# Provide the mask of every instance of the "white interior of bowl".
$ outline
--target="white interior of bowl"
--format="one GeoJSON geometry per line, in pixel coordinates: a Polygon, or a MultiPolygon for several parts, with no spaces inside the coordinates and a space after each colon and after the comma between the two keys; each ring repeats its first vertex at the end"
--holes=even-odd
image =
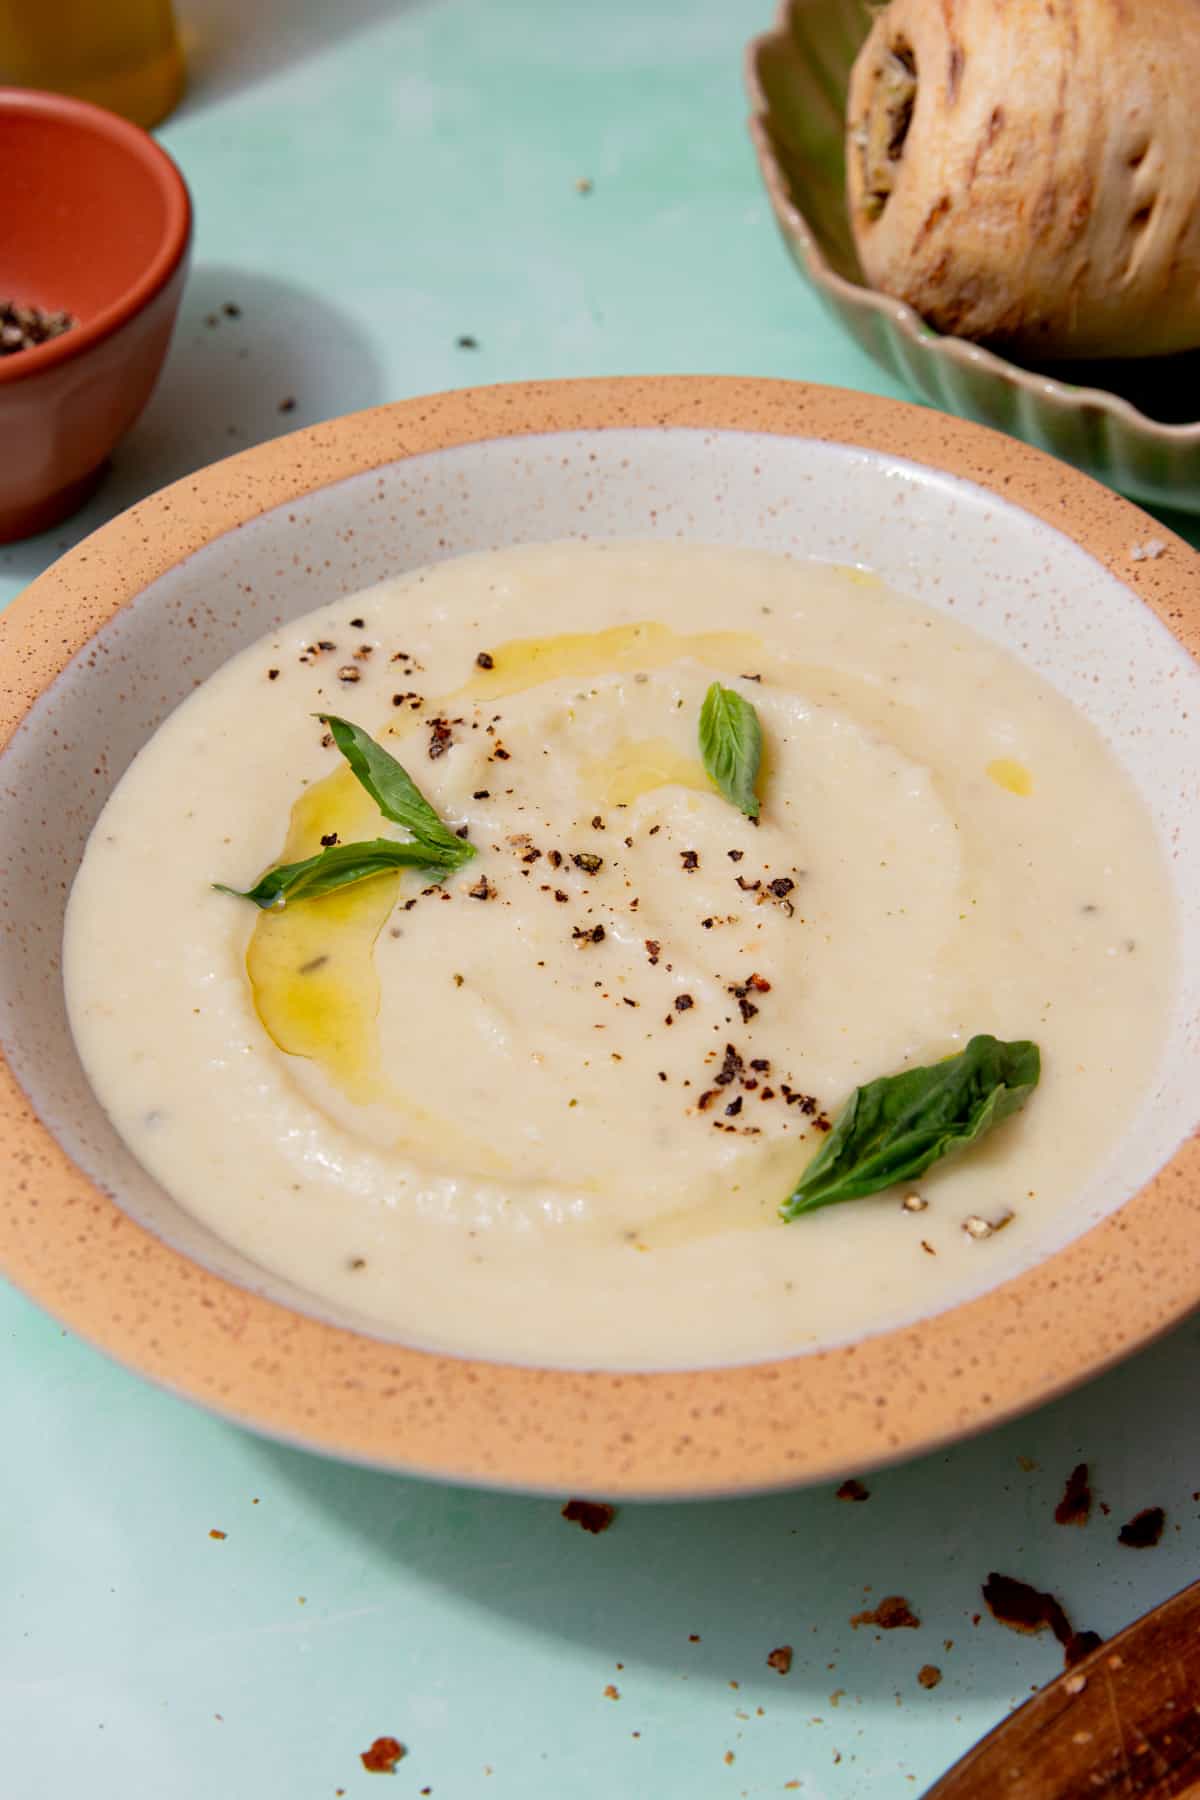
{"type": "Polygon", "coordinates": [[[62,1000],[59,957],[64,902],[90,828],[117,778],[166,714],[226,658],[281,622],[421,564],[498,546],[571,537],[680,538],[868,566],[908,595],[953,615],[1013,651],[1076,704],[1104,734],[1155,818],[1172,874],[1180,921],[1179,988],[1168,1043],[1139,1116],[1101,1169],[1028,1243],[989,1260],[988,1276],[962,1300],[1044,1257],[1132,1196],[1196,1126],[1200,1091],[1200,816],[1194,784],[1200,761],[1200,669],[1123,583],[1069,539],[977,485],[894,458],[819,441],[740,433],[642,429],[501,439],[409,459],[329,487],[223,536],[148,587],[92,641],[37,704],[0,761],[0,829],[8,888],[0,926],[0,1041],[39,1113],[78,1164],[144,1226],[224,1276],[322,1317],[331,1311],[253,1265],[182,1212],[126,1151],[93,1097],[74,1051],[62,1000]]]}

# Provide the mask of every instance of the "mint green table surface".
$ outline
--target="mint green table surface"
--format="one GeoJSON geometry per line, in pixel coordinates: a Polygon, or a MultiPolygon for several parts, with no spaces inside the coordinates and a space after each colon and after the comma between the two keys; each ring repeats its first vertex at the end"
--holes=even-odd
{"type": "MultiPolygon", "coordinates": [[[[984,1611],[979,1585],[993,1568],[1055,1591],[1077,1624],[1108,1635],[1200,1573],[1197,1322],[1048,1410],[947,1453],[870,1478],[867,1503],[838,1502],[831,1489],[720,1505],[623,1507],[606,1535],[591,1537],[559,1517],[559,1502],[490,1496],[365,1473],[256,1440],[113,1367],[11,1291],[0,1294],[0,1596],[0,1800],[247,1800],[431,1794],[441,1800],[707,1800],[797,1792],[814,1800],[897,1800],[922,1788],[1062,1664],[1054,1644],[1005,1632],[984,1611]],[[1090,1462],[1099,1505],[1083,1531],[1052,1522],[1064,1479],[1077,1460],[1090,1462]],[[878,1633],[849,1620],[890,1592],[907,1595],[921,1628],[878,1633]],[[1141,1552],[1117,1544],[1118,1524],[1152,1503],[1168,1509],[1164,1541],[1141,1552]],[[394,1777],[366,1773],[358,1754],[385,1733],[408,1746],[394,1777]],[[783,1643],[795,1649],[786,1677],[765,1661],[783,1643]],[[925,1663],[943,1672],[932,1690],[916,1679],[925,1663]]],[[[1,602],[88,530],[167,479],[280,431],[373,403],[473,382],[619,372],[710,371],[804,378],[899,393],[828,321],[793,273],[776,236],[745,133],[739,56],[772,0],[611,0],[603,8],[545,0],[194,0],[184,13],[193,73],[191,97],[160,133],[188,177],[198,212],[194,266],[175,343],[157,395],[86,514],[47,537],[0,551],[1,602]]]]}

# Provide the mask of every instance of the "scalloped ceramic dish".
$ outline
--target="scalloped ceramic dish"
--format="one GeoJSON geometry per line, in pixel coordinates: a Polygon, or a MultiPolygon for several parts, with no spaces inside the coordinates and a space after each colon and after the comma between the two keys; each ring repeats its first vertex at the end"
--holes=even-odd
{"type": "Polygon", "coordinates": [[[961,338],[938,335],[909,305],[866,287],[855,251],[844,196],[843,120],[850,68],[870,26],[872,11],[866,0],[783,0],[774,28],[750,42],[745,75],[753,110],[750,129],[777,222],[794,262],[835,317],[879,364],[934,405],[1010,433],[1148,504],[1200,512],[1200,421],[1195,420],[1200,351],[1143,362],[1074,363],[1051,370],[1027,368],[961,338]]]}
{"type": "Polygon", "coordinates": [[[323,424],[220,463],[139,504],[52,566],[0,619],[0,829],[5,867],[0,939],[0,1268],[70,1329],[154,1381],[253,1429],[333,1455],[459,1481],[611,1496],[732,1494],[840,1476],[945,1443],[1051,1397],[1159,1333],[1200,1301],[1200,1142],[1200,813],[1194,783],[1200,760],[1200,558],[1130,505],[1064,465],[980,427],[879,398],[793,384],[702,377],[515,385],[410,401],[323,424]],[[125,1150],[86,1084],[66,1022],[59,969],[64,900],[93,820],[133,755],[192,687],[267,628],[394,573],[461,552],[570,536],[688,538],[863,565],[1015,649],[1101,727],[1158,825],[1182,924],[1176,1009],[1165,1056],[1133,1125],[1083,1194],[994,1262],[950,1309],[868,1337],[767,1363],[635,1374],[510,1366],[418,1350],[355,1327],[222,1245],[177,1207],[125,1150]]]}

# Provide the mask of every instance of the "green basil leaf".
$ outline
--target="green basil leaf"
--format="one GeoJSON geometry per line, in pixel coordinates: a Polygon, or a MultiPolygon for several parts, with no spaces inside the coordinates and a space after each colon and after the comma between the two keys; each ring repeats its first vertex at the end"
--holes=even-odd
{"type": "Polygon", "coordinates": [[[1027,1041],[1003,1042],[990,1035],[973,1036],[964,1050],[935,1064],[880,1078],[855,1090],[841,1110],[829,1135],[779,1210],[785,1222],[825,1206],[859,1198],[915,1178],[944,1156],[970,1147],[1000,1121],[1023,1108],[1041,1076],[1038,1045],[1027,1041]]]}
{"type": "Polygon", "coordinates": [[[437,854],[429,858],[430,862],[454,868],[470,860],[477,853],[471,844],[457,837],[452,829],[444,823],[399,762],[357,725],[334,715],[319,714],[354,775],[387,818],[409,830],[415,840],[437,854]]]}
{"type": "Polygon", "coordinates": [[[307,899],[317,898],[331,891],[405,867],[427,867],[431,856],[426,846],[386,838],[327,847],[317,854],[294,864],[279,865],[265,873],[250,891],[240,891],[219,883],[212,884],[219,892],[250,900],[264,911],[307,899]]]}
{"type": "Polygon", "coordinates": [[[751,819],[759,817],[760,804],[754,790],[762,754],[762,732],[756,709],[739,693],[713,681],[705,697],[699,717],[699,742],[705,770],[722,794],[751,819]]]}

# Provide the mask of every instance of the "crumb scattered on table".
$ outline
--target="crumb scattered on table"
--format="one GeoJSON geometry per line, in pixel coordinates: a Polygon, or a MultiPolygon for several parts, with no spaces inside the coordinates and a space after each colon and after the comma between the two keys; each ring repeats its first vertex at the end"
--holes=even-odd
{"type": "Polygon", "coordinates": [[[852,1478],[843,1481],[836,1491],[836,1498],[841,1501],[854,1502],[864,1502],[870,1498],[870,1492],[859,1480],[852,1478]]]}
{"type": "Polygon", "coordinates": [[[1157,1546],[1162,1536],[1166,1518],[1165,1510],[1159,1505],[1141,1510],[1121,1527],[1118,1534],[1118,1542],[1127,1547],[1142,1549],[1157,1546]]]}
{"type": "Polygon", "coordinates": [[[1066,1481],[1063,1494],[1055,1509],[1054,1518],[1059,1525],[1085,1525],[1090,1517],[1092,1498],[1089,1480],[1089,1471],[1087,1463],[1079,1463],[1072,1470],[1066,1481]]]}
{"type": "Polygon", "coordinates": [[[932,1689],[939,1685],[942,1679],[942,1672],[936,1665],[924,1664],[918,1672],[917,1679],[923,1689],[932,1689]]]}
{"type": "Polygon", "coordinates": [[[1090,1653],[1103,1641],[1095,1632],[1074,1630],[1061,1604],[1053,1595],[1040,1591],[1021,1581],[993,1572],[983,1586],[984,1600],[997,1622],[1011,1629],[1035,1635],[1048,1626],[1064,1650],[1064,1662],[1068,1668],[1090,1653]]]}
{"type": "Polygon", "coordinates": [[[792,1667],[793,1657],[793,1649],[791,1645],[783,1645],[772,1650],[766,1660],[767,1664],[782,1675],[787,1675],[792,1667]]]}
{"type": "Polygon", "coordinates": [[[610,1527],[615,1517],[616,1509],[611,1504],[572,1498],[561,1508],[561,1516],[570,1522],[579,1524],[583,1530],[593,1534],[602,1533],[610,1527]]]}
{"type": "Polygon", "coordinates": [[[903,1628],[919,1628],[920,1620],[911,1610],[906,1599],[898,1594],[883,1598],[877,1607],[851,1616],[850,1623],[855,1629],[860,1625],[872,1625],[884,1630],[903,1628]]]}
{"type": "Polygon", "coordinates": [[[1101,1646],[1104,1640],[1098,1633],[1088,1630],[1073,1633],[1064,1646],[1064,1663],[1067,1668],[1071,1668],[1101,1646]]]}
{"type": "Polygon", "coordinates": [[[1053,1596],[1014,1578],[991,1572],[983,1586],[983,1597],[994,1618],[1008,1628],[1028,1634],[1038,1634],[1048,1625],[1060,1642],[1065,1643],[1071,1635],[1071,1627],[1061,1603],[1053,1596]]]}
{"type": "Polygon", "coordinates": [[[226,1539],[227,1535],[226,1531],[218,1528],[211,1528],[208,1534],[212,1540],[222,1540],[226,1539]]]}
{"type": "Polygon", "coordinates": [[[406,1754],[405,1748],[396,1738],[389,1736],[376,1737],[369,1749],[360,1753],[360,1759],[367,1772],[393,1773],[397,1764],[406,1754]]]}

